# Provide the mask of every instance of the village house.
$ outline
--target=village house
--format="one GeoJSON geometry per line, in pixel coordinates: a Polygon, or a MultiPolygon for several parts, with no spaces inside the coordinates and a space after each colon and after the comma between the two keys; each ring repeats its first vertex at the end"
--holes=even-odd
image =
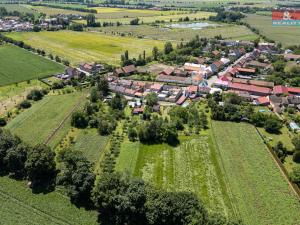
{"type": "Polygon", "coordinates": [[[276,85],[278,86],[274,86],[273,91],[274,94],[277,95],[298,95],[299,97],[300,93],[300,88],[290,87],[283,86],[281,85],[276,85]]]}
{"type": "Polygon", "coordinates": [[[272,90],[272,89],[266,87],[262,87],[254,85],[243,84],[239,83],[235,83],[229,82],[228,87],[229,90],[243,91],[247,92],[251,95],[256,96],[266,96],[271,94],[272,90]]]}
{"type": "Polygon", "coordinates": [[[215,73],[219,72],[224,66],[224,63],[221,61],[215,61],[217,62],[213,62],[210,66],[212,72],[215,73]]]}
{"type": "Polygon", "coordinates": [[[82,63],[79,65],[79,69],[89,74],[99,73],[100,71],[104,69],[104,66],[102,64],[90,63],[82,63]]]}
{"type": "Polygon", "coordinates": [[[114,71],[114,75],[119,77],[122,76],[128,76],[133,74],[136,73],[137,70],[135,66],[133,65],[129,65],[121,68],[119,68],[114,71]]]}
{"type": "Polygon", "coordinates": [[[284,57],[285,60],[288,61],[300,61],[300,55],[294,54],[285,54],[284,57]]]}
{"type": "Polygon", "coordinates": [[[188,85],[190,85],[192,82],[191,77],[182,77],[174,76],[162,75],[158,75],[156,79],[156,80],[160,82],[173,83],[188,85]]]}

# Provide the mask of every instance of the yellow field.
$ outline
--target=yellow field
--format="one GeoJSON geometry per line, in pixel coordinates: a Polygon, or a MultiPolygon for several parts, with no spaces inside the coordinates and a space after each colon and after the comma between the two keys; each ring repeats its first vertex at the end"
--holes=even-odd
{"type": "Polygon", "coordinates": [[[153,47],[156,46],[162,48],[165,42],[160,41],[123,37],[111,36],[97,33],[87,32],[60,31],[58,32],[26,32],[10,33],[8,36],[18,40],[22,40],[26,43],[36,48],[44,49],[47,53],[51,53],[67,59],[73,64],[77,64],[84,61],[89,62],[96,61],[109,63],[115,65],[119,65],[121,53],[122,55],[128,49],[130,57],[138,57],[138,55],[143,53],[144,49],[146,51],[146,55],[151,55],[153,47]]]}

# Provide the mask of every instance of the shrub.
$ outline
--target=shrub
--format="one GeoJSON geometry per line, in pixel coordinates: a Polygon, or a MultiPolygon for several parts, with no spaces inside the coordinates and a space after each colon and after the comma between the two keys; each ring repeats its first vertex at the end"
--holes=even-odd
{"type": "Polygon", "coordinates": [[[7,123],[5,119],[4,118],[0,118],[0,127],[4,127],[7,123]]]}
{"type": "Polygon", "coordinates": [[[31,103],[27,100],[22,101],[19,105],[19,109],[20,108],[26,109],[31,107],[31,103]]]}

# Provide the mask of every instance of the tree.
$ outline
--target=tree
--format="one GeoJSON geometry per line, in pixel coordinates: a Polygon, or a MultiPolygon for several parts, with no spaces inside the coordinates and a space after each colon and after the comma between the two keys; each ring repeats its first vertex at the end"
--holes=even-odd
{"type": "Polygon", "coordinates": [[[281,141],[279,141],[273,148],[273,150],[281,161],[281,162],[285,162],[284,161],[287,155],[287,149],[286,149],[281,141]]]}
{"type": "Polygon", "coordinates": [[[297,163],[300,163],[300,151],[295,151],[293,155],[293,161],[297,163]]]}
{"type": "Polygon", "coordinates": [[[31,107],[31,103],[29,101],[25,100],[21,102],[18,107],[21,108],[26,109],[31,107]]]}
{"type": "Polygon", "coordinates": [[[128,139],[131,141],[135,141],[137,137],[138,136],[137,131],[133,126],[130,126],[128,129],[128,139]]]}
{"type": "Polygon", "coordinates": [[[65,149],[67,150],[61,152],[58,158],[60,163],[61,171],[58,176],[58,183],[63,185],[67,188],[68,194],[71,200],[71,202],[78,206],[84,206],[89,208],[92,206],[91,195],[95,180],[95,176],[93,173],[93,165],[88,161],[86,157],[84,157],[82,152],[78,151],[73,151],[69,149],[65,149]]]}
{"type": "Polygon", "coordinates": [[[32,183],[32,187],[34,188],[39,187],[44,187],[47,189],[53,187],[57,171],[56,172],[55,152],[51,150],[51,148],[45,145],[39,144],[34,147],[28,152],[27,159],[25,163],[25,167],[29,179],[32,183]]]}
{"type": "Polygon", "coordinates": [[[25,167],[25,163],[27,159],[27,153],[31,150],[29,146],[23,143],[20,143],[17,147],[13,148],[12,148],[8,151],[6,156],[4,159],[8,171],[12,173],[17,177],[22,177],[26,174],[25,167]]]}
{"type": "Polygon", "coordinates": [[[103,96],[107,96],[109,92],[109,85],[108,81],[105,77],[101,76],[97,82],[97,88],[103,96]]]}
{"type": "Polygon", "coordinates": [[[125,96],[123,96],[118,93],[111,99],[110,105],[112,109],[124,110],[123,109],[125,108],[126,104],[126,99],[123,97],[125,96]]]}
{"type": "Polygon", "coordinates": [[[47,92],[43,90],[33,89],[35,90],[31,90],[29,94],[27,95],[27,99],[30,100],[37,101],[41,100],[46,93],[47,92]]]}
{"type": "Polygon", "coordinates": [[[94,103],[98,101],[100,98],[98,91],[95,87],[93,87],[90,92],[90,101],[94,103]]]}
{"type": "Polygon", "coordinates": [[[267,132],[272,133],[279,133],[281,128],[282,128],[282,124],[281,121],[274,116],[271,116],[267,118],[264,124],[264,127],[267,132]]]}
{"type": "Polygon", "coordinates": [[[294,166],[292,171],[290,175],[291,180],[299,186],[300,186],[300,165],[295,165],[297,166],[294,166]]]}
{"type": "Polygon", "coordinates": [[[194,194],[190,193],[180,192],[176,193],[170,192],[151,192],[149,198],[146,204],[146,214],[149,224],[171,225],[188,224],[206,224],[208,219],[208,214],[203,204],[194,194]]]}
{"type": "Polygon", "coordinates": [[[147,224],[145,214],[145,210],[144,206],[146,201],[146,193],[147,195],[146,187],[144,182],[140,180],[130,180],[128,176],[117,173],[103,173],[101,178],[97,179],[95,187],[92,194],[94,203],[99,213],[99,217],[101,221],[101,224],[126,224],[130,225],[141,224],[147,224]]]}
{"type": "Polygon", "coordinates": [[[167,54],[171,53],[173,51],[173,47],[171,43],[172,42],[166,42],[164,48],[164,53],[167,54]]]}
{"type": "Polygon", "coordinates": [[[8,151],[12,150],[16,148],[19,143],[20,145],[21,140],[17,137],[11,134],[8,130],[4,130],[0,129],[0,169],[3,170],[1,171],[6,170],[6,164],[5,160],[4,160],[8,152],[8,151]]]}
{"type": "Polygon", "coordinates": [[[153,59],[157,61],[158,60],[159,52],[158,48],[155,46],[152,51],[152,53],[153,59]]]}
{"type": "Polygon", "coordinates": [[[201,128],[206,129],[208,128],[208,122],[206,114],[203,112],[201,112],[199,116],[199,117],[201,128]]]}
{"type": "Polygon", "coordinates": [[[6,122],[5,118],[0,117],[0,127],[2,127],[6,126],[7,122],[6,122]]]}
{"type": "Polygon", "coordinates": [[[148,106],[152,107],[158,103],[158,97],[156,93],[152,92],[150,93],[145,97],[146,103],[148,106]]]}
{"type": "Polygon", "coordinates": [[[86,117],[84,113],[83,112],[77,111],[72,114],[71,121],[71,125],[77,128],[86,128],[88,124],[87,118],[86,117]]]}
{"type": "Polygon", "coordinates": [[[89,14],[86,16],[87,26],[89,27],[93,27],[95,23],[95,15],[93,14],[89,14]]]}
{"type": "Polygon", "coordinates": [[[300,136],[296,135],[298,136],[295,136],[292,140],[292,142],[295,148],[295,151],[300,151],[300,136]]]}
{"type": "Polygon", "coordinates": [[[139,25],[139,18],[136,18],[130,21],[130,25],[139,25]]]}

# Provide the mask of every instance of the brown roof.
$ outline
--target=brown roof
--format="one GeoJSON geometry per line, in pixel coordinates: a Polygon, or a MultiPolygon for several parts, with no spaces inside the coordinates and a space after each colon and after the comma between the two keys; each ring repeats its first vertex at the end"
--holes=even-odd
{"type": "Polygon", "coordinates": [[[176,81],[180,81],[185,82],[187,79],[187,77],[174,76],[160,75],[158,77],[157,75],[157,80],[167,80],[176,81]]]}
{"type": "Polygon", "coordinates": [[[271,89],[269,88],[256,86],[254,85],[250,85],[238,83],[229,83],[228,87],[231,89],[242,91],[245,91],[258,93],[265,94],[269,94],[271,93],[271,89]]]}
{"type": "Polygon", "coordinates": [[[237,71],[240,72],[253,73],[257,72],[256,71],[255,69],[247,68],[242,68],[241,67],[237,68],[237,71]]]}
{"type": "Polygon", "coordinates": [[[263,81],[259,80],[253,80],[243,79],[237,78],[233,78],[231,81],[231,82],[236,83],[248,84],[253,85],[264,87],[268,87],[272,88],[274,87],[274,83],[272,82],[263,81]]]}
{"type": "Polygon", "coordinates": [[[258,61],[253,60],[249,62],[248,61],[247,66],[250,66],[262,68],[267,68],[271,66],[271,65],[266,63],[262,63],[258,61]]]}
{"type": "Polygon", "coordinates": [[[122,70],[123,70],[125,74],[131,73],[136,71],[136,67],[133,65],[129,65],[122,68],[122,70]]]}
{"type": "Polygon", "coordinates": [[[161,74],[170,75],[174,72],[174,68],[169,67],[169,68],[166,69],[161,72],[161,74]]]}
{"type": "Polygon", "coordinates": [[[284,57],[286,60],[295,60],[300,59],[300,55],[292,54],[285,54],[284,57]]]}
{"type": "Polygon", "coordinates": [[[217,61],[213,63],[217,68],[221,68],[223,66],[223,62],[221,61],[217,61]]]}

